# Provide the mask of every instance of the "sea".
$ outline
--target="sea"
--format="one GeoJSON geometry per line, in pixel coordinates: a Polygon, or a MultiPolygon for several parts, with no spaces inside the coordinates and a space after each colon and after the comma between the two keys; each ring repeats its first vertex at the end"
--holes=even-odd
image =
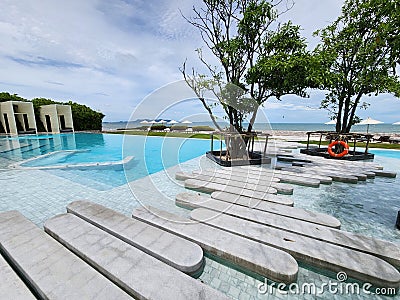
{"type": "MultiPolygon", "coordinates": [[[[256,123],[253,128],[257,131],[270,131],[272,130],[279,131],[335,131],[335,125],[329,125],[318,123],[256,123]]],[[[103,130],[108,131],[108,130],[129,129],[137,128],[143,126],[140,121],[126,122],[128,121],[110,122],[103,122],[103,130]]],[[[368,133],[393,134],[400,134],[400,125],[384,124],[378,124],[374,125],[370,125],[368,129],[368,133]]],[[[354,125],[352,128],[352,132],[358,132],[363,133],[367,132],[367,125],[354,125]]],[[[190,127],[197,126],[209,126],[215,128],[212,122],[194,122],[190,124],[184,124],[190,127]]],[[[220,125],[225,128],[226,123],[220,125]]]]}

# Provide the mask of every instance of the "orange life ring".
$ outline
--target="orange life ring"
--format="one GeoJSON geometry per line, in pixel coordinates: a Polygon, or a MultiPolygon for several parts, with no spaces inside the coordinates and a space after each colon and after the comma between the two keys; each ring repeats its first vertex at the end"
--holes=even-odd
{"type": "Polygon", "coordinates": [[[336,158],[340,158],[348,154],[349,150],[349,146],[346,142],[342,141],[335,141],[331,143],[330,143],[328,147],[328,152],[330,156],[336,158]],[[335,153],[332,149],[337,144],[343,145],[344,149],[343,151],[339,153],[335,153]]]}

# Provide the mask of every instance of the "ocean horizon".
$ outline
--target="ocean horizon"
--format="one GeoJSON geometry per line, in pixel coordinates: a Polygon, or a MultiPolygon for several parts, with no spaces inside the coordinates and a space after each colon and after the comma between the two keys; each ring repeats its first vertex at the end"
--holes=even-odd
{"type": "MultiPolygon", "coordinates": [[[[280,131],[335,131],[335,125],[328,125],[321,123],[256,123],[254,126],[255,130],[260,131],[269,131],[273,130],[280,131]]],[[[143,126],[143,124],[140,124],[140,120],[128,122],[129,121],[107,122],[103,122],[103,130],[113,130],[131,128],[135,128],[143,126]]],[[[369,125],[369,132],[372,133],[400,134],[400,125],[384,124],[378,124],[374,125],[369,125]]],[[[367,125],[354,125],[352,128],[352,132],[356,132],[365,133],[367,130],[367,125]]],[[[215,128],[214,124],[211,122],[194,122],[190,124],[185,124],[190,127],[203,125],[208,126],[215,128]]],[[[225,128],[226,123],[220,125],[225,128]]]]}

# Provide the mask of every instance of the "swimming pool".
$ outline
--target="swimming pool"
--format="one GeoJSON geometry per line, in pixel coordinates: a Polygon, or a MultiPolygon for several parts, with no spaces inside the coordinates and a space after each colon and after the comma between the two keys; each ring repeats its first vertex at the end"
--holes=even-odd
{"type": "MultiPolygon", "coordinates": [[[[170,138],[111,134],[76,133],[74,134],[65,134],[34,136],[25,136],[9,139],[1,139],[4,146],[0,154],[12,162],[21,162],[20,167],[31,168],[43,168],[45,171],[97,189],[104,190],[122,185],[126,183],[155,173],[204,154],[210,147],[210,141],[198,139],[170,138]],[[129,157],[133,157],[129,164],[114,165],[101,169],[95,166],[96,163],[115,163],[129,157]],[[72,169],[62,168],[67,165],[81,167],[72,169]]],[[[218,141],[213,143],[217,147],[218,141]]]]}
{"type": "MultiPolygon", "coordinates": [[[[8,157],[9,162],[22,160],[54,151],[63,151],[69,149],[88,151],[80,153],[90,162],[96,152],[106,151],[107,155],[103,155],[103,161],[117,160],[133,154],[136,165],[127,174],[128,179],[134,179],[132,189],[143,189],[143,199],[150,199],[153,206],[160,205],[163,210],[169,210],[171,206],[176,210],[185,210],[175,207],[174,196],[185,190],[164,173],[158,171],[181,162],[185,165],[190,165],[186,170],[199,169],[200,156],[209,148],[210,141],[206,140],[133,137],[117,135],[77,134],[72,134],[12,139],[0,139],[0,145],[3,145],[1,157],[8,157]],[[168,192],[172,201],[168,204],[157,194],[145,193],[149,188],[145,179],[149,173],[162,192],[168,192]],[[12,142],[17,147],[12,151],[5,145],[12,142]]],[[[0,211],[15,209],[20,211],[37,225],[41,226],[44,221],[57,214],[65,212],[66,205],[72,201],[82,199],[93,201],[124,213],[129,216],[134,208],[140,205],[134,198],[130,189],[124,184],[127,180],[123,171],[111,168],[107,170],[85,168],[73,170],[56,169],[52,170],[8,169],[0,172],[0,184],[2,184],[2,201],[0,201],[0,211]]],[[[396,242],[400,241],[400,231],[394,228],[397,212],[400,208],[400,175],[396,178],[376,178],[353,185],[337,182],[330,185],[321,185],[319,189],[295,186],[293,198],[296,206],[330,214],[339,218],[342,223],[342,229],[396,242]]],[[[241,295],[232,297],[242,299],[266,299],[267,295],[258,294],[257,289],[260,279],[249,276],[210,258],[206,258],[205,269],[200,279],[215,288],[231,295],[241,295]]],[[[322,286],[336,275],[301,264],[299,273],[298,284],[313,283],[317,286],[322,286]]],[[[400,159],[389,157],[393,151],[387,150],[377,150],[375,160],[387,170],[400,171],[400,159]]],[[[352,295],[331,295],[327,293],[318,297],[318,299],[363,299],[352,295]]],[[[64,157],[55,155],[51,161],[42,160],[38,165],[65,164],[64,157]]],[[[311,295],[286,296],[277,294],[279,299],[316,299],[311,295]]],[[[69,162],[83,163],[83,156],[72,155],[69,162]]],[[[399,295],[388,299],[400,299],[399,295]]],[[[370,299],[384,299],[377,296],[370,299]]],[[[99,161],[100,156],[93,160],[99,161]]]]}
{"type": "Polygon", "coordinates": [[[368,151],[378,156],[383,157],[391,158],[400,159],[400,150],[391,150],[375,149],[371,149],[368,151]]]}

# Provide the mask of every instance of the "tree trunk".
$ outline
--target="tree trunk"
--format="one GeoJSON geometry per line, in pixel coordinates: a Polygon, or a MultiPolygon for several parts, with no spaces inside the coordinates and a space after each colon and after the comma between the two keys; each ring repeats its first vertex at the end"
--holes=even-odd
{"type": "Polygon", "coordinates": [[[225,141],[227,150],[228,159],[234,160],[236,159],[245,160],[249,159],[249,155],[247,149],[248,138],[242,138],[242,136],[238,134],[231,134],[233,135],[228,135],[225,137],[225,141]]]}
{"type": "Polygon", "coordinates": [[[349,119],[348,127],[347,128],[347,132],[350,132],[351,128],[353,124],[353,122],[358,105],[363,94],[363,91],[360,91],[357,96],[355,100],[355,102],[351,110],[351,113],[349,119]]]}
{"type": "Polygon", "coordinates": [[[247,132],[249,133],[252,132],[254,123],[257,115],[258,108],[256,108],[253,112],[252,116],[250,120],[250,122],[248,126],[247,132]]]}
{"type": "Polygon", "coordinates": [[[343,99],[341,98],[339,98],[338,101],[339,102],[337,118],[336,125],[336,132],[339,133],[341,132],[342,126],[342,115],[343,103],[343,99]]]}

